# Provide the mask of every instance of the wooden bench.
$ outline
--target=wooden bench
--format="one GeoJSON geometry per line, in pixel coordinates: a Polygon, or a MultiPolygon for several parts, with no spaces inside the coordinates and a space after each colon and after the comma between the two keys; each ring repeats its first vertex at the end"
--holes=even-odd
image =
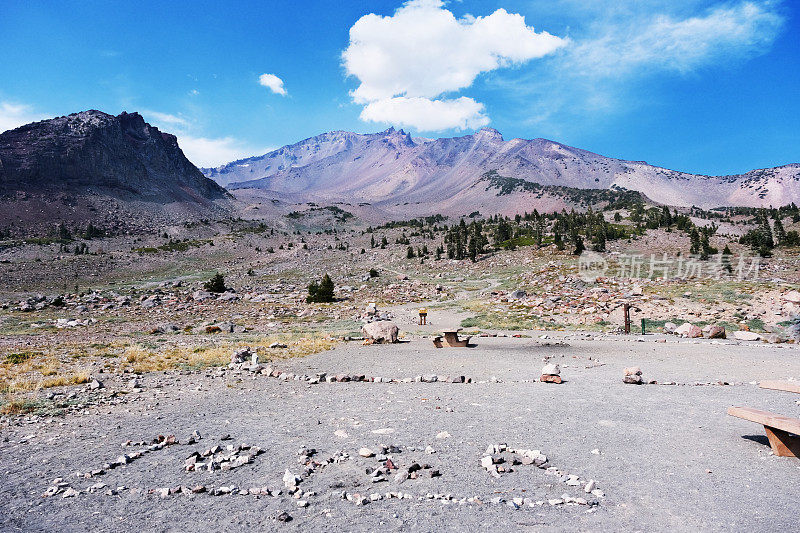
{"type": "Polygon", "coordinates": [[[757,409],[745,407],[729,407],[727,413],[732,416],[758,423],[763,425],[774,454],[783,457],[800,457],[800,420],[757,409]]]}
{"type": "Polygon", "coordinates": [[[792,381],[763,381],[759,383],[760,388],[796,393],[800,394],[800,382],[792,381]]]}

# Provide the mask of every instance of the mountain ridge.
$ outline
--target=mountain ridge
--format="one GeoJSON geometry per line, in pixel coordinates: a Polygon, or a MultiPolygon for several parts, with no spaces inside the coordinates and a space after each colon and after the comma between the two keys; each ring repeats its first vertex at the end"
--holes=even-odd
{"type": "MultiPolygon", "coordinates": [[[[354,200],[379,204],[449,202],[477,183],[486,172],[496,171],[501,175],[545,185],[554,185],[587,189],[607,189],[612,186],[642,192],[656,202],[671,205],[711,208],[722,206],[764,206],[800,202],[800,165],[795,163],[723,176],[693,174],[651,165],[645,162],[612,158],[543,138],[505,140],[500,132],[492,128],[483,128],[469,135],[435,139],[415,139],[403,131],[390,128],[382,132],[365,134],[342,131],[324,133],[261,155],[243,159],[212,169],[202,169],[206,175],[233,189],[254,188],[280,195],[331,201],[354,200]]],[[[503,211],[514,210],[513,202],[505,201],[503,211]]],[[[529,206],[527,201],[516,210],[529,206]]]]}

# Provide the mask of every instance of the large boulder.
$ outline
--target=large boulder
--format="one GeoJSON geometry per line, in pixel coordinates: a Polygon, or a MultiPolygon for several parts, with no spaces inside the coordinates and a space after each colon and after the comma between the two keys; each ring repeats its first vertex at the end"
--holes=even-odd
{"type": "Polygon", "coordinates": [[[695,338],[702,337],[702,330],[698,327],[687,322],[678,327],[675,331],[675,334],[682,337],[691,338],[695,338]]]}
{"type": "Polygon", "coordinates": [[[749,331],[740,330],[733,333],[735,339],[743,341],[759,341],[762,337],[757,333],[749,331]]]}
{"type": "Polygon", "coordinates": [[[399,330],[395,324],[389,321],[378,321],[365,324],[362,328],[362,332],[365,338],[375,343],[397,343],[399,330]]]}
{"type": "Polygon", "coordinates": [[[726,332],[725,328],[720,326],[714,325],[708,325],[703,328],[703,335],[704,337],[713,339],[718,338],[726,339],[726,332]]]}
{"type": "Polygon", "coordinates": [[[663,329],[664,333],[671,334],[675,333],[676,328],[677,330],[677,326],[675,323],[671,322],[666,322],[663,327],[663,329]]]}

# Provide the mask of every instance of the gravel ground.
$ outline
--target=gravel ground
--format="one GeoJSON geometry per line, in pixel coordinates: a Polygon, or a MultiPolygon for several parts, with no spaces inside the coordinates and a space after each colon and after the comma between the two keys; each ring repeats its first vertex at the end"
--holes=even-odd
{"type": "MultiPolygon", "coordinates": [[[[657,336],[593,338],[574,333],[550,334],[545,338],[477,338],[475,348],[435,350],[426,338],[390,346],[345,344],[334,350],[283,363],[281,369],[297,372],[353,373],[398,378],[428,374],[468,376],[474,383],[327,383],[312,385],[228,371],[144,375],[142,392],[126,394],[126,404],[97,407],[49,421],[3,427],[0,445],[0,531],[93,531],[346,530],[352,531],[399,530],[672,531],[793,530],[797,523],[796,495],[800,493],[800,460],[772,456],[761,426],[725,415],[728,405],[750,406],[799,417],[798,395],[758,389],[752,380],[800,378],[800,360],[797,347],[680,341],[657,336]],[[303,446],[316,449],[320,461],[344,450],[351,458],[322,467],[299,483],[310,505],[302,509],[288,496],[147,494],[149,488],[199,485],[282,488],[284,471],[302,474],[297,452],[303,446]],[[591,496],[532,465],[519,465],[496,480],[479,465],[487,445],[498,444],[543,451],[552,466],[586,481],[593,479],[606,496],[591,496]],[[231,471],[183,472],[183,460],[194,450],[243,443],[265,449],[253,462],[231,471]],[[378,466],[377,459],[360,457],[357,450],[366,446],[378,452],[381,445],[395,445],[402,451],[390,455],[400,467],[426,462],[442,476],[373,483],[365,469],[378,466]],[[196,429],[204,436],[197,444],[168,446],[90,480],[74,477],[142,446],[121,447],[122,443],[173,434],[183,443],[196,429]],[[141,494],[125,489],[114,495],[81,493],[71,498],[41,496],[57,476],[79,490],[98,483],[144,489],[141,494]],[[413,499],[386,499],[359,506],[341,497],[342,491],[367,495],[398,490],[413,495],[413,499]],[[546,358],[562,365],[562,385],[534,382],[546,358]],[[675,385],[623,385],[622,368],[639,364],[646,379],[675,385]],[[417,500],[427,493],[451,494],[454,499],[478,497],[484,504],[417,500]],[[492,500],[525,497],[545,504],[518,509],[492,500]],[[565,493],[597,505],[548,505],[565,493]],[[275,519],[283,510],[294,518],[287,523],[275,519]]],[[[105,394],[124,387],[112,379],[106,385],[105,394]]]]}

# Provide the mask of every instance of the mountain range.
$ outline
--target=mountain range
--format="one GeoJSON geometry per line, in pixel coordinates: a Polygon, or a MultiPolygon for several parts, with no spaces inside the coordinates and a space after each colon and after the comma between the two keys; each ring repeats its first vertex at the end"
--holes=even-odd
{"type": "Polygon", "coordinates": [[[389,214],[464,213],[480,209],[488,213],[569,207],[570,203],[557,188],[639,191],[656,203],[678,206],[712,208],[722,206],[777,206],[800,201],[800,164],[794,164],[725,176],[696,175],[650,165],[645,162],[614,159],[545,139],[504,139],[497,130],[486,128],[462,137],[433,139],[415,138],[403,131],[390,128],[380,133],[366,134],[338,131],[322,134],[256,157],[245,158],[216,168],[201,169],[205,175],[233,190],[244,190],[291,201],[335,202],[368,204],[389,214]]]}
{"type": "Polygon", "coordinates": [[[89,222],[112,231],[150,231],[163,225],[183,223],[191,219],[239,216],[250,218],[272,219],[322,205],[337,206],[369,222],[416,217],[438,213],[457,216],[474,213],[511,215],[535,209],[547,211],[584,207],[589,204],[634,197],[672,206],[776,206],[800,202],[800,165],[794,164],[726,176],[695,175],[649,165],[645,162],[614,159],[545,139],[504,139],[498,131],[486,127],[470,135],[437,139],[417,138],[393,127],[379,133],[363,134],[341,131],[325,133],[262,155],[239,160],[216,168],[197,169],[182,153],[176,137],[146,123],[138,113],[109,114],[91,110],[29,124],[0,134],[0,230],[50,228],[64,221],[76,227],[89,222]]]}

